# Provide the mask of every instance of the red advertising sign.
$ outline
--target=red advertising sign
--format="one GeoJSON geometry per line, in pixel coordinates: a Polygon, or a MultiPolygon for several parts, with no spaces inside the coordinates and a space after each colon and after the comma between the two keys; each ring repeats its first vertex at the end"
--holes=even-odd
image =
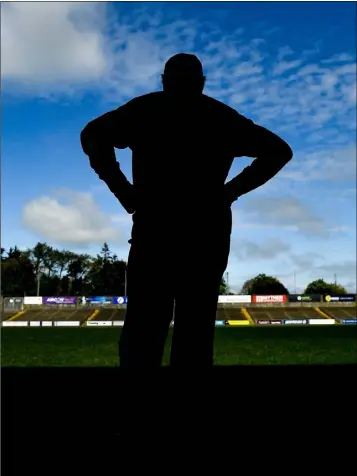
{"type": "Polygon", "coordinates": [[[252,302],[255,303],[283,303],[287,301],[287,296],[285,295],[253,295],[252,298],[252,302]]]}

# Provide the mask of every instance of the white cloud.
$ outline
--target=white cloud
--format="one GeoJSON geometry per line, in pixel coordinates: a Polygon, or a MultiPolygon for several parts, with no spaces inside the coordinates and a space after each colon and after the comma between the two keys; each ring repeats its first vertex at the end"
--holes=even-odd
{"type": "Polygon", "coordinates": [[[330,232],[339,233],[353,230],[354,228],[350,226],[346,225],[341,225],[339,226],[335,226],[329,229],[330,232]]]}
{"type": "Polygon", "coordinates": [[[252,261],[257,260],[271,260],[282,254],[284,254],[290,250],[290,245],[284,242],[278,238],[271,238],[262,243],[245,240],[241,240],[237,242],[232,244],[232,250],[236,255],[239,259],[252,261]]]}
{"type": "Polygon", "coordinates": [[[353,56],[349,54],[343,53],[339,53],[341,54],[337,54],[330,58],[321,61],[322,64],[332,64],[337,63],[350,62],[354,60],[353,56]]]}
{"type": "Polygon", "coordinates": [[[306,235],[325,237],[327,232],[326,227],[322,219],[317,216],[307,207],[295,197],[291,196],[278,197],[268,196],[252,196],[246,198],[244,210],[248,217],[251,216],[254,218],[254,222],[263,226],[273,226],[277,228],[282,228],[286,230],[291,230],[298,231],[306,235]]]}
{"type": "Polygon", "coordinates": [[[343,280],[350,279],[356,279],[357,271],[357,264],[356,259],[352,260],[346,260],[342,262],[333,262],[323,264],[315,268],[315,272],[320,272],[324,276],[329,279],[330,282],[333,281],[334,276],[338,280],[342,278],[343,280]]]}
{"type": "Polygon", "coordinates": [[[292,69],[295,69],[301,65],[302,61],[298,60],[293,60],[295,61],[280,61],[275,67],[273,71],[274,76],[275,75],[279,75],[288,71],[292,69]]]}
{"type": "Polygon", "coordinates": [[[64,85],[86,82],[97,79],[108,72],[109,63],[106,55],[101,28],[104,18],[104,9],[96,3],[38,2],[28,2],[18,3],[10,2],[2,5],[1,12],[1,71],[2,79],[20,83],[22,87],[39,94],[43,91],[50,91],[54,89],[62,89],[64,85]]]}
{"type": "Polygon", "coordinates": [[[105,3],[20,2],[2,4],[2,76],[6,80],[3,89],[10,90],[16,83],[18,91],[44,96],[64,91],[71,94],[88,90],[100,92],[115,103],[160,87],[160,76],[164,63],[172,54],[182,51],[197,53],[202,60],[207,76],[207,92],[239,109],[243,113],[281,133],[287,132],[299,139],[308,138],[312,144],[323,142],[330,144],[340,141],[340,133],[354,135],[356,124],[356,57],[345,51],[337,52],[331,57],[320,57],[319,61],[313,61],[317,51],[296,53],[287,45],[280,47],[276,56],[271,55],[264,40],[249,35],[239,28],[229,34],[223,33],[218,23],[199,22],[190,18],[175,20],[152,7],[134,7],[123,15],[119,6],[105,3]]]}
{"type": "Polygon", "coordinates": [[[110,217],[111,221],[116,224],[122,228],[124,228],[127,230],[131,227],[132,223],[132,215],[128,214],[126,212],[124,213],[112,215],[110,217]]]}
{"type": "Polygon", "coordinates": [[[287,168],[280,173],[279,177],[300,181],[321,180],[337,181],[356,180],[356,145],[347,147],[347,148],[318,151],[307,154],[297,162],[292,161],[287,168]]]}
{"type": "Polygon", "coordinates": [[[23,224],[26,228],[34,233],[41,239],[45,239],[57,244],[83,246],[87,246],[91,244],[101,244],[105,241],[112,243],[120,243],[124,241],[124,235],[127,235],[128,229],[127,223],[122,226],[116,226],[111,217],[102,212],[94,200],[91,194],[87,193],[81,193],[67,190],[58,193],[54,196],[44,196],[36,198],[28,202],[24,207],[22,216],[23,224]]]}
{"type": "Polygon", "coordinates": [[[316,266],[316,262],[323,261],[324,257],[318,253],[308,251],[304,253],[292,253],[289,258],[290,258],[292,264],[291,268],[296,272],[306,271],[312,269],[316,266]]]}

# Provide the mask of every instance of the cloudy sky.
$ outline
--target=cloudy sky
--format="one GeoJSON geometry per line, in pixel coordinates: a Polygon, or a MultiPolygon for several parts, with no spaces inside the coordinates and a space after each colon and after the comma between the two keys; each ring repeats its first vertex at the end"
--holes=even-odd
{"type": "MultiPolygon", "coordinates": [[[[334,276],[351,291],[356,291],[356,8],[355,2],[275,3],[214,3],[36,3],[26,2],[1,4],[2,150],[2,246],[32,247],[39,240],[75,251],[97,252],[104,241],[123,259],[127,258],[131,219],[90,168],[79,144],[79,133],[88,121],[138,95],[159,89],[164,62],[176,52],[194,52],[202,59],[207,79],[206,93],[229,104],[243,114],[279,134],[291,144],[295,154],[293,160],[277,178],[233,204],[234,222],[231,257],[228,269],[231,288],[238,291],[244,280],[260,272],[276,275],[293,293],[295,285],[299,293],[310,280],[320,277],[332,282],[334,276]]],[[[125,173],[131,178],[131,151],[119,151],[117,157],[125,173]]],[[[235,175],[249,163],[249,159],[236,159],[229,178],[235,175]]]]}

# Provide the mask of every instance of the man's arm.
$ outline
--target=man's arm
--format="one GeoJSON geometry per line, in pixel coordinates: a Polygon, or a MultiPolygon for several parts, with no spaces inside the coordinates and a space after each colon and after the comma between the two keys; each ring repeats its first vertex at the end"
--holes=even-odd
{"type": "Polygon", "coordinates": [[[246,167],[242,172],[225,185],[226,196],[231,204],[239,197],[259,187],[267,182],[277,174],[293,157],[293,152],[289,145],[277,135],[261,126],[254,124],[254,122],[238,114],[235,126],[231,131],[233,138],[232,148],[235,157],[242,156],[251,157],[255,159],[250,166],[246,167]]]}
{"type": "Polygon", "coordinates": [[[131,113],[128,103],[118,109],[111,111],[88,123],[81,133],[80,138],[83,151],[89,158],[90,164],[101,180],[103,180],[128,213],[133,213],[135,210],[134,187],[127,179],[121,170],[115,155],[115,148],[123,149],[129,147],[131,124],[132,124],[131,113]]]}

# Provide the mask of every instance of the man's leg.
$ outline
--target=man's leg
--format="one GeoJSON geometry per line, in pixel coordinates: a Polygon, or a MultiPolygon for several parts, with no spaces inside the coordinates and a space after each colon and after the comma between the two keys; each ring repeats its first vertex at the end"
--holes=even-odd
{"type": "Polygon", "coordinates": [[[222,217],[221,227],[214,224],[216,228],[203,227],[201,237],[194,236],[190,244],[190,249],[184,250],[187,258],[185,269],[181,268],[177,274],[174,324],[174,328],[171,352],[171,365],[177,367],[213,367],[215,323],[220,284],[225,270],[227,266],[230,248],[231,220],[231,212],[229,208],[222,217]],[[188,289],[188,284],[194,281],[193,289],[188,289]]]}
{"type": "Polygon", "coordinates": [[[178,296],[175,307],[175,319],[170,362],[172,366],[179,367],[211,367],[213,363],[215,322],[218,296],[218,291],[209,292],[202,290],[201,294],[196,297],[196,301],[189,299],[184,296],[178,296]]]}
{"type": "Polygon", "coordinates": [[[129,254],[127,270],[127,289],[128,299],[126,316],[119,343],[120,368],[155,368],[161,365],[164,347],[173,313],[174,300],[169,286],[170,282],[166,275],[167,270],[164,264],[167,260],[160,250],[148,245],[133,241],[129,254]]]}

